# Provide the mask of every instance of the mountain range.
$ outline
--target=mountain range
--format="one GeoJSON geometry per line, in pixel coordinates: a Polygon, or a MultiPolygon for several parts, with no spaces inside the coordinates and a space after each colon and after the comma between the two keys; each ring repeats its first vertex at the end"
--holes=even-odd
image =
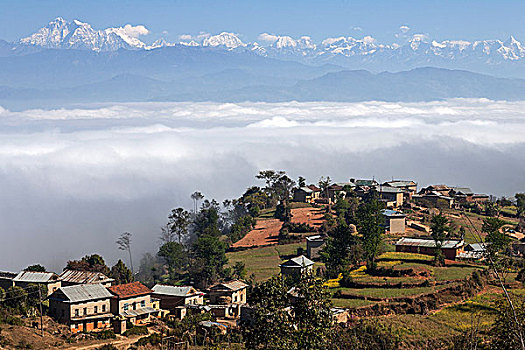
{"type": "Polygon", "coordinates": [[[525,98],[525,68],[525,47],[513,37],[506,41],[490,40],[471,42],[458,40],[436,42],[423,35],[414,35],[403,44],[383,44],[369,36],[359,39],[350,37],[328,38],[316,44],[307,36],[295,39],[288,36],[260,35],[265,45],[243,42],[237,34],[225,32],[215,35],[205,35],[199,38],[188,37],[183,41],[173,44],[161,39],[148,46],[138,38],[149,31],[143,26],[130,26],[109,28],[98,30],[86,23],[76,20],[71,22],[58,18],[36,32],[15,42],[0,41],[0,105],[21,109],[30,105],[60,105],[79,102],[124,101],[315,101],[326,100],[330,101],[395,100],[414,101],[463,97],[480,97],[515,100],[525,98]]]}

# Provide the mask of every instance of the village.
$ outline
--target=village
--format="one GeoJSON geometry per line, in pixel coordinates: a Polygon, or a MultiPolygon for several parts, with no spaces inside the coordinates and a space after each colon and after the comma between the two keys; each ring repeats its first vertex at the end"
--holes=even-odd
{"type": "MultiPolygon", "coordinates": [[[[514,297],[523,295],[525,239],[524,228],[525,195],[517,194],[515,199],[499,198],[477,193],[466,187],[451,187],[440,184],[419,188],[415,180],[394,180],[380,183],[374,179],[351,179],[338,183],[324,177],[316,184],[307,185],[304,177],[294,182],[284,172],[264,171],[257,178],[266,182],[266,187],[252,187],[233,204],[234,210],[242,210],[227,230],[214,228],[218,233],[211,235],[208,226],[189,249],[182,239],[166,239],[165,247],[179,247],[190,252],[180,262],[160,249],[158,264],[134,274],[122,265],[129,277],[121,278],[95,266],[105,263],[89,264],[89,255],[77,264],[69,262],[62,272],[48,272],[41,266],[31,266],[20,272],[0,272],[0,348],[42,348],[129,349],[149,348],[170,349],[231,348],[242,349],[302,347],[297,345],[267,346],[279,332],[269,327],[274,313],[294,325],[301,324],[299,305],[310,299],[308,308],[326,310],[326,319],[315,321],[333,330],[336,326],[347,332],[374,320],[373,339],[392,338],[388,344],[367,343],[357,335],[346,343],[333,340],[334,348],[378,349],[417,348],[455,349],[456,340],[475,330],[482,337],[491,334],[505,292],[514,297]],[[198,259],[199,239],[213,237],[225,248],[219,253],[209,249],[198,259]],[[205,263],[213,254],[224,255],[222,262],[214,264],[211,272],[202,267],[197,274],[194,266],[205,263]],[[270,306],[272,288],[285,291],[281,306],[270,306]],[[318,291],[319,296],[308,295],[304,287],[318,291]],[[431,326],[422,326],[422,319],[433,321],[431,326]],[[478,326],[472,327],[474,316],[478,326]]],[[[197,205],[202,196],[195,195],[194,225],[199,226],[198,218],[220,207],[212,202],[204,202],[199,214],[197,205]]],[[[177,224],[172,220],[172,230],[190,236],[191,223],[177,224]]],[[[498,340],[485,339],[487,344],[498,344],[498,340]]],[[[322,342],[309,348],[324,348],[322,342]]],[[[282,334],[292,337],[293,329],[282,334]]]]}

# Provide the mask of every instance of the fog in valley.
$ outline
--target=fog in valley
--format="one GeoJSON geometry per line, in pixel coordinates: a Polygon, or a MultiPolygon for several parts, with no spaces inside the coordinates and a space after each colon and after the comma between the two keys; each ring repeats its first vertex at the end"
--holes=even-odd
{"type": "Polygon", "coordinates": [[[146,251],[156,252],[160,230],[170,209],[179,206],[191,208],[190,194],[196,190],[219,201],[240,196],[248,186],[261,183],[254,177],[260,169],[286,170],[291,177],[305,176],[309,183],[317,183],[319,177],[328,175],[335,181],[347,181],[351,178],[374,178],[380,181],[395,179],[414,179],[420,186],[436,183],[470,187],[476,192],[508,197],[525,190],[525,102],[503,102],[459,99],[440,102],[412,103],[365,102],[361,103],[143,103],[88,105],[68,109],[11,111],[0,108],[0,267],[15,271],[34,263],[41,263],[50,269],[60,272],[67,260],[96,252],[104,256],[109,264],[126,257],[114,243],[120,233],[128,231],[133,233],[133,252],[137,259],[146,251]]]}

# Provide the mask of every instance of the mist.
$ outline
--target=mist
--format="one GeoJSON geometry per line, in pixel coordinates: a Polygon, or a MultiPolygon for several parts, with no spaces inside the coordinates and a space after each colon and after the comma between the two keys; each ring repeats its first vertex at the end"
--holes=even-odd
{"type": "Polygon", "coordinates": [[[219,201],[240,196],[249,185],[260,184],[254,177],[260,169],[286,170],[291,177],[305,176],[309,183],[317,183],[319,177],[329,175],[335,181],[346,181],[350,178],[413,179],[421,186],[434,183],[471,187],[475,192],[512,197],[516,192],[525,191],[525,102],[510,102],[481,99],[456,99],[441,102],[407,103],[365,102],[361,103],[141,103],[84,105],[77,108],[49,110],[36,109],[13,112],[0,107],[0,270],[18,270],[34,263],[40,263],[59,273],[69,259],[77,259],[87,254],[100,253],[110,265],[120,258],[127,262],[126,255],[117,249],[115,241],[120,233],[128,231],[133,234],[132,249],[136,262],[144,252],[158,250],[160,226],[164,224],[170,209],[180,206],[191,208],[190,194],[196,190],[219,201]]]}

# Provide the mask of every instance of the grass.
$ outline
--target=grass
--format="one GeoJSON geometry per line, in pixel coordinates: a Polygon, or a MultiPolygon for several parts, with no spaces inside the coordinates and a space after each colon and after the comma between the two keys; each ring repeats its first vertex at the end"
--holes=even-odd
{"type": "Polygon", "coordinates": [[[414,253],[394,252],[385,252],[378,257],[378,260],[395,260],[404,261],[402,260],[409,261],[416,261],[429,262],[433,261],[433,257],[428,255],[418,254],[414,253]]]}
{"type": "Polygon", "coordinates": [[[239,261],[244,262],[248,276],[254,274],[256,282],[264,281],[274,275],[278,274],[280,270],[278,265],[282,263],[282,258],[296,254],[298,247],[305,249],[305,243],[294,243],[292,244],[271,246],[267,247],[254,248],[235,252],[230,252],[226,254],[229,261],[228,266],[232,266],[239,261]]]}
{"type": "Polygon", "coordinates": [[[481,268],[472,266],[449,266],[447,267],[432,267],[433,272],[433,276],[435,280],[440,281],[454,280],[463,279],[471,275],[474,271],[482,269],[481,268]]]}
{"type": "Polygon", "coordinates": [[[334,307],[347,308],[356,308],[371,305],[376,303],[376,302],[358,299],[333,298],[331,300],[334,307]]]}
{"type": "Polygon", "coordinates": [[[339,288],[339,289],[343,295],[347,295],[366,296],[378,298],[390,298],[412,296],[431,293],[444,288],[448,285],[443,285],[441,286],[422,287],[408,288],[339,288]]]}
{"type": "Polygon", "coordinates": [[[271,209],[264,209],[260,211],[258,218],[262,219],[267,218],[274,218],[275,210],[275,208],[271,209]]]}

